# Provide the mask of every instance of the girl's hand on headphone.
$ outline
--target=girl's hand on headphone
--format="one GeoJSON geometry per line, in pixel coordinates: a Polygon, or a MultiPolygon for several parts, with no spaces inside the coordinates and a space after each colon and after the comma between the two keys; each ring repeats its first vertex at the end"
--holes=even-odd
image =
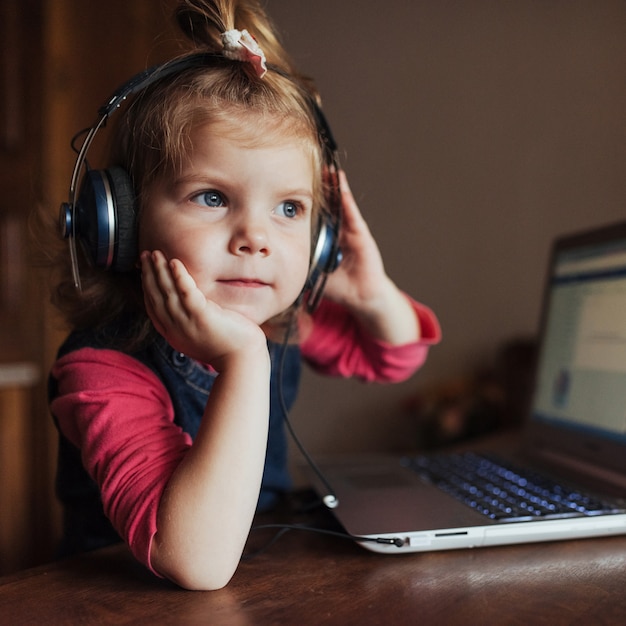
{"type": "Polygon", "coordinates": [[[324,293],[325,297],[346,307],[363,325],[376,338],[396,344],[407,343],[419,339],[419,325],[414,312],[407,299],[385,272],[383,261],[378,246],[361,214],[349,187],[346,175],[340,171],[343,219],[339,242],[343,255],[343,259],[337,270],[329,275],[324,293]]]}
{"type": "Polygon", "coordinates": [[[144,298],[146,310],[157,331],[164,337],[173,348],[201,362],[211,364],[218,372],[227,365],[230,358],[237,356],[247,357],[256,346],[267,354],[266,338],[260,327],[238,312],[225,309],[204,296],[181,261],[175,259],[168,261],[160,251],[142,252],[141,261],[144,298]]]}
{"type": "Polygon", "coordinates": [[[343,258],[337,270],[328,276],[325,292],[326,297],[351,309],[359,309],[374,300],[378,299],[381,287],[387,279],[382,258],[377,245],[361,213],[349,187],[345,172],[339,171],[341,194],[342,225],[339,242],[343,258]]]}

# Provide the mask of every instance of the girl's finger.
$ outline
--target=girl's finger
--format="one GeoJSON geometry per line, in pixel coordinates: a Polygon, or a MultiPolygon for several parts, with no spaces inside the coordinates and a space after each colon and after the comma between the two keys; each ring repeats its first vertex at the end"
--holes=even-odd
{"type": "Polygon", "coordinates": [[[348,183],[347,177],[344,171],[342,169],[339,173],[340,183],[343,218],[343,226],[348,231],[361,228],[365,223],[348,183]]]}
{"type": "Polygon", "coordinates": [[[198,288],[195,281],[182,262],[177,259],[173,259],[169,265],[172,278],[182,306],[188,315],[192,315],[194,311],[198,311],[205,308],[206,304],[206,300],[204,296],[198,288]]]}
{"type": "Polygon", "coordinates": [[[144,295],[144,299],[152,311],[162,307],[162,295],[158,286],[154,270],[150,253],[146,251],[141,256],[142,282],[143,291],[144,295]]]}
{"type": "Polygon", "coordinates": [[[184,317],[185,313],[180,301],[168,264],[163,254],[157,250],[142,256],[142,263],[144,287],[144,298],[151,317],[156,326],[160,323],[161,327],[166,327],[184,317]]]}

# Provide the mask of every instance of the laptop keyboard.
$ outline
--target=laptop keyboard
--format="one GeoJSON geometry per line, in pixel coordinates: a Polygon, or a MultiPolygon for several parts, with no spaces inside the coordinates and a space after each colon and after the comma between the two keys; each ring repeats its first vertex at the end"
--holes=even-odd
{"type": "Polygon", "coordinates": [[[425,455],[404,459],[403,465],[415,471],[423,478],[489,518],[498,521],[525,521],[540,518],[546,519],[619,513],[625,512],[615,505],[601,500],[587,493],[569,488],[543,475],[513,466],[507,460],[506,465],[495,456],[472,453],[425,455]]]}

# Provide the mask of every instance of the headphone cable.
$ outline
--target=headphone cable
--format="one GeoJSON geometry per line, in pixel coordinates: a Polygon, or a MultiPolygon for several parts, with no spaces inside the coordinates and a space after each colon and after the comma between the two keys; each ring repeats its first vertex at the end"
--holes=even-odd
{"type": "MultiPolygon", "coordinates": [[[[288,323],[280,349],[278,372],[278,394],[284,423],[287,427],[291,437],[309,466],[323,485],[328,494],[322,498],[323,504],[329,509],[336,508],[339,502],[331,485],[307,451],[297,435],[289,419],[287,406],[284,397],[282,382],[287,349],[293,326],[296,320],[299,301],[297,301],[292,315],[288,323]]],[[[266,551],[285,534],[292,530],[302,530],[319,534],[327,535],[359,542],[369,542],[388,545],[394,545],[400,549],[406,542],[400,537],[365,537],[344,532],[298,524],[262,524],[252,526],[251,531],[274,529],[279,530],[268,542],[256,551],[242,555],[242,561],[249,560],[266,551]]]]}
{"type": "Polygon", "coordinates": [[[333,488],[311,456],[307,451],[297,435],[290,421],[283,391],[283,376],[287,349],[294,325],[297,321],[297,313],[298,307],[296,302],[296,307],[288,322],[281,348],[278,371],[278,393],[283,419],[291,437],[301,454],[309,466],[323,485],[328,494],[322,497],[323,504],[330,509],[336,508],[339,503],[333,488]]]}
{"type": "Polygon", "coordinates": [[[266,551],[272,546],[284,535],[288,532],[294,530],[304,531],[363,543],[367,542],[388,545],[394,545],[398,548],[405,546],[405,540],[400,537],[370,537],[355,535],[345,532],[337,531],[324,528],[314,527],[302,524],[280,524],[264,524],[253,526],[250,531],[255,531],[273,529],[278,531],[273,537],[257,550],[243,554],[241,560],[246,561],[254,558],[266,551]]]}

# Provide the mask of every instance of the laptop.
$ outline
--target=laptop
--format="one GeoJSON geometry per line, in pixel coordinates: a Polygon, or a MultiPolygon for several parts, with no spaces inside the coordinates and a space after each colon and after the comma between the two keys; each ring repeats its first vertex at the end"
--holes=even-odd
{"type": "Polygon", "coordinates": [[[344,530],[363,546],[377,552],[395,554],[626,534],[626,222],[557,238],[552,246],[544,295],[533,395],[519,442],[514,449],[494,455],[472,450],[464,454],[442,451],[398,458],[347,459],[320,461],[312,482],[344,530]]]}

